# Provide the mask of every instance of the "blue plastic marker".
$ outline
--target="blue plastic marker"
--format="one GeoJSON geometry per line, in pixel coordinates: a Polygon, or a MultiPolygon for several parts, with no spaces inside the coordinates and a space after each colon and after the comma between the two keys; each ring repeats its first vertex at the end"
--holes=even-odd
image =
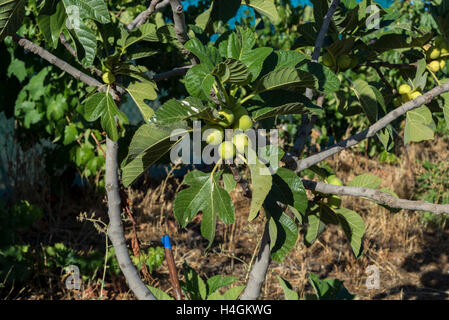
{"type": "Polygon", "coordinates": [[[170,240],[169,235],[166,235],[161,237],[162,244],[164,248],[170,276],[170,278],[176,300],[180,300],[182,299],[181,290],[177,273],[177,271],[175,263],[170,240]]]}

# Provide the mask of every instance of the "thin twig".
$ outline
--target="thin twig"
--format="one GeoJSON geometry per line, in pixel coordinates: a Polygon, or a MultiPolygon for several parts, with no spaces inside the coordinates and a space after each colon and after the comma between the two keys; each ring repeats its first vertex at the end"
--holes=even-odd
{"type": "Polygon", "coordinates": [[[394,96],[395,94],[396,96],[397,92],[390,83],[385,77],[383,73],[380,69],[380,66],[376,65],[369,65],[371,66],[375,69],[378,75],[383,82],[391,92],[392,92],[394,96]]]}
{"type": "Polygon", "coordinates": [[[106,153],[97,139],[94,133],[92,132],[91,131],[91,135],[94,140],[96,144],[98,149],[100,149],[100,150],[103,154],[106,159],[106,153]]]}
{"type": "Polygon", "coordinates": [[[133,30],[134,28],[138,28],[146,22],[153,13],[160,10],[164,8],[170,4],[170,0],[151,0],[149,8],[139,14],[132,22],[127,25],[127,29],[129,30],[133,30]]]}
{"type": "MultiPolygon", "coordinates": [[[[68,73],[76,79],[90,86],[98,87],[98,91],[106,91],[106,86],[94,78],[88,75],[76,68],[72,66],[63,60],[57,57],[43,48],[29,40],[16,34],[12,35],[13,40],[25,49],[39,56],[53,65],[68,73]]],[[[120,97],[116,91],[111,88],[109,91],[112,95],[115,100],[118,100],[120,97]]]]}

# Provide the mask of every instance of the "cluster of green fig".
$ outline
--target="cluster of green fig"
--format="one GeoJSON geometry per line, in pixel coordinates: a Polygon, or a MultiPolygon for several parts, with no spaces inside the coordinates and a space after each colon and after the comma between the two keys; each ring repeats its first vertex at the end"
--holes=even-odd
{"type": "Polygon", "coordinates": [[[436,37],[435,44],[426,50],[427,67],[433,72],[437,72],[443,69],[446,65],[446,60],[449,55],[449,44],[447,40],[442,37],[436,37]]]}
{"type": "Polygon", "coordinates": [[[214,122],[208,122],[203,129],[206,135],[205,138],[206,143],[213,145],[218,145],[218,154],[222,159],[226,160],[234,158],[236,151],[240,153],[244,153],[245,149],[248,145],[248,137],[243,132],[253,127],[253,122],[247,111],[244,107],[239,106],[232,109],[233,110],[224,108],[218,111],[220,119],[214,122]],[[231,129],[243,131],[241,133],[233,134],[232,141],[223,141],[225,137],[225,129],[231,129]]]}
{"type": "Polygon", "coordinates": [[[348,69],[352,69],[356,67],[357,66],[359,62],[357,57],[355,56],[351,56],[346,54],[339,56],[336,59],[331,53],[327,52],[323,55],[322,61],[325,66],[330,68],[336,71],[336,70],[340,71],[344,71],[348,69]]]}
{"type": "Polygon", "coordinates": [[[395,107],[398,107],[404,103],[409,102],[407,101],[413,100],[422,95],[422,93],[419,88],[411,89],[413,88],[409,85],[407,84],[403,84],[399,86],[398,91],[400,95],[399,97],[394,98],[393,103],[395,107]]]}

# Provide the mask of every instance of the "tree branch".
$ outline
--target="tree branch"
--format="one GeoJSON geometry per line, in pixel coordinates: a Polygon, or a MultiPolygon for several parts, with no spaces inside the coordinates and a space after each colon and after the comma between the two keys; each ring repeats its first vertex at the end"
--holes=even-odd
{"type": "Polygon", "coordinates": [[[108,209],[108,214],[110,222],[108,229],[108,235],[112,242],[119,265],[127,281],[130,288],[139,300],[156,300],[156,299],[139,277],[137,270],[130,258],[124,234],[121,216],[121,200],[119,192],[118,171],[117,155],[118,151],[118,143],[106,137],[106,157],[105,174],[108,209]]]}
{"type": "MultiPolygon", "coordinates": [[[[182,5],[179,0],[169,0],[173,14],[174,28],[177,38],[179,42],[182,46],[190,39],[187,33],[187,27],[185,21],[184,10],[182,5]]],[[[192,65],[198,64],[197,58],[185,49],[185,52],[189,57],[191,61],[192,65]]]]}
{"type": "Polygon", "coordinates": [[[380,62],[371,62],[367,63],[367,66],[370,66],[374,68],[379,67],[384,67],[392,69],[410,69],[417,68],[418,64],[416,62],[407,64],[408,63],[400,64],[394,64],[387,62],[382,62],[384,61],[380,62]]]}
{"type": "MultiPolygon", "coordinates": [[[[325,16],[319,33],[315,41],[314,50],[312,54],[312,62],[317,63],[320,55],[321,49],[331,21],[334,13],[340,1],[341,0],[333,0],[325,16]]],[[[299,156],[303,150],[307,142],[307,140],[310,135],[312,129],[317,119],[317,116],[312,116],[310,121],[308,115],[303,115],[301,125],[298,131],[298,136],[295,141],[292,151],[293,154],[299,156]]],[[[312,100],[313,96],[313,91],[311,88],[307,88],[305,93],[306,97],[312,100]]],[[[322,106],[322,104],[325,96],[321,95],[317,100],[317,105],[322,106]]]]}
{"type": "Polygon", "coordinates": [[[158,74],[152,76],[152,80],[156,82],[160,81],[176,76],[181,76],[186,74],[187,72],[193,65],[190,65],[186,66],[175,68],[169,71],[158,74]]]}
{"type": "Polygon", "coordinates": [[[239,300],[256,300],[260,296],[262,285],[265,280],[269,265],[271,260],[269,228],[269,223],[267,220],[265,227],[261,243],[257,257],[255,262],[251,270],[246,288],[244,290],[239,300]]]}
{"type": "Polygon", "coordinates": [[[386,205],[392,208],[420,211],[428,211],[437,214],[449,214],[449,205],[434,204],[422,201],[416,201],[397,198],[388,193],[374,189],[358,187],[343,186],[339,186],[303,179],[303,184],[306,189],[328,194],[362,197],[368,198],[377,202],[380,204],[386,205]]]}
{"type": "Polygon", "coordinates": [[[287,162],[296,162],[296,167],[295,172],[299,172],[308,168],[343,150],[353,146],[366,139],[374,136],[379,131],[398,118],[410,111],[430,102],[434,98],[446,92],[449,92],[449,82],[432,89],[423,95],[413,100],[407,102],[387,114],[368,128],[332,146],[331,147],[316,154],[303,159],[299,159],[290,153],[285,153],[284,160],[287,162]]]}
{"type": "MultiPolygon", "coordinates": [[[[317,63],[320,55],[321,49],[323,45],[324,39],[327,33],[329,26],[331,20],[334,13],[337,8],[337,7],[340,2],[340,0],[333,0],[326,14],[323,19],[323,23],[320,30],[315,42],[314,50],[312,54],[312,60],[310,61],[317,63]]],[[[312,99],[313,93],[311,88],[307,88],[306,91],[306,96],[310,99],[312,99]]]]}
{"type": "Polygon", "coordinates": [[[139,14],[132,22],[127,25],[127,28],[129,31],[135,29],[133,28],[138,28],[146,22],[153,13],[160,10],[164,8],[170,4],[170,0],[151,0],[149,7],[144,11],[139,14]]]}
{"type": "MultiPolygon", "coordinates": [[[[291,152],[293,155],[300,156],[306,145],[308,137],[309,137],[315,123],[319,116],[314,115],[313,114],[309,121],[308,115],[303,114],[302,118],[302,122],[298,130],[298,136],[295,141],[291,152]]],[[[322,107],[324,100],[325,95],[321,94],[317,99],[317,106],[322,107]]]]}
{"type": "MultiPolygon", "coordinates": [[[[13,40],[25,49],[32,52],[47,61],[51,64],[59,68],[63,71],[68,73],[76,79],[90,86],[98,87],[98,91],[106,91],[106,86],[94,78],[86,74],[59,58],[54,55],[31,41],[16,34],[12,35],[13,40]]],[[[115,90],[111,89],[110,91],[112,95],[115,100],[119,100],[120,97],[115,90]]]]}

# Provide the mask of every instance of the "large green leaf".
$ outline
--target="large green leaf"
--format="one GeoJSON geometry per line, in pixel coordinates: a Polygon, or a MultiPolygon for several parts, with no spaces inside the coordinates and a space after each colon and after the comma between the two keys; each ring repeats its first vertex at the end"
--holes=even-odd
{"type": "Polygon", "coordinates": [[[290,250],[295,246],[298,235],[298,230],[296,224],[288,215],[284,213],[279,204],[279,202],[296,210],[302,214],[304,214],[308,205],[308,200],[301,180],[293,171],[283,168],[279,168],[273,177],[272,186],[269,193],[264,201],[263,206],[269,220],[269,230],[271,242],[271,256],[275,261],[282,262],[290,250]]]}
{"type": "Polygon", "coordinates": [[[325,229],[326,224],[338,224],[338,221],[334,213],[327,205],[321,205],[317,208],[307,213],[306,217],[308,225],[304,239],[305,244],[308,246],[312,245],[316,239],[320,236],[325,229]]]}
{"type": "Polygon", "coordinates": [[[258,159],[256,152],[252,149],[248,147],[248,161],[251,174],[251,178],[252,194],[251,202],[250,211],[248,219],[250,221],[254,219],[257,215],[264,202],[266,197],[270,191],[272,184],[272,177],[270,172],[263,162],[258,159]]]}
{"type": "Polygon", "coordinates": [[[351,244],[351,246],[356,257],[360,256],[362,252],[362,238],[365,232],[365,224],[363,218],[355,212],[351,210],[344,208],[339,208],[335,210],[339,223],[343,229],[347,237],[351,244]]]}
{"type": "Polygon", "coordinates": [[[90,19],[95,20],[101,23],[107,23],[111,22],[108,9],[104,0],[62,0],[65,7],[68,15],[74,15],[73,19],[79,20],[90,19]]]}
{"type": "Polygon", "coordinates": [[[245,0],[245,3],[249,6],[253,8],[258,12],[268,18],[275,24],[279,22],[279,17],[274,0],[245,0]]]}
{"type": "Polygon", "coordinates": [[[130,95],[136,104],[140,111],[142,115],[145,122],[148,122],[151,117],[153,116],[154,112],[152,108],[145,103],[145,100],[149,100],[151,101],[157,99],[157,93],[156,91],[157,87],[155,83],[151,81],[146,81],[142,82],[134,82],[129,85],[126,90],[130,95]]]}
{"type": "Polygon", "coordinates": [[[262,69],[264,61],[272,52],[272,48],[264,47],[253,49],[256,43],[256,38],[252,29],[237,26],[237,32],[234,32],[227,34],[228,38],[224,40],[222,39],[216,40],[219,44],[219,50],[221,55],[241,61],[247,66],[249,71],[252,75],[253,80],[257,79],[262,69]]]}
{"type": "Polygon", "coordinates": [[[349,293],[347,289],[343,286],[343,281],[336,279],[328,279],[320,280],[316,274],[310,272],[309,277],[309,281],[313,288],[315,292],[316,296],[306,296],[306,300],[352,300],[355,296],[349,293]]]}
{"type": "Polygon", "coordinates": [[[233,174],[229,173],[223,173],[222,178],[223,182],[223,186],[225,190],[229,193],[231,193],[235,188],[237,183],[235,179],[234,178],[233,174]]]}
{"type": "Polygon", "coordinates": [[[285,168],[279,168],[276,173],[272,178],[272,186],[269,194],[271,198],[276,200],[285,205],[291,206],[303,215],[304,215],[308,206],[308,200],[305,189],[304,189],[301,178],[297,176],[294,172],[285,168]]]}
{"type": "Polygon", "coordinates": [[[356,79],[353,83],[353,87],[352,88],[360,102],[362,107],[370,122],[373,123],[377,121],[378,115],[378,109],[377,98],[375,93],[372,89],[370,85],[365,81],[360,79],[356,79]]]}
{"type": "Polygon", "coordinates": [[[211,70],[208,65],[201,63],[190,68],[185,77],[185,87],[189,94],[196,97],[200,98],[204,100],[209,100],[209,92],[204,92],[203,82],[210,74],[211,70]]]}
{"type": "Polygon", "coordinates": [[[139,28],[128,33],[125,29],[123,33],[122,32],[122,37],[117,43],[121,46],[123,51],[134,44],[141,41],[157,42],[159,39],[157,32],[157,25],[148,22],[139,27],[139,28]]]}
{"type": "Polygon", "coordinates": [[[292,66],[294,67],[299,63],[309,58],[308,56],[295,50],[277,50],[275,52],[277,59],[275,69],[292,66]]]}
{"type": "Polygon", "coordinates": [[[433,120],[431,112],[426,106],[422,106],[418,108],[411,111],[407,112],[406,117],[406,123],[404,133],[404,144],[411,142],[419,142],[425,140],[432,140],[434,137],[434,133],[436,126],[433,120]]]}
{"type": "Polygon", "coordinates": [[[64,7],[60,1],[56,7],[55,13],[49,14],[41,14],[37,17],[37,21],[39,28],[44,36],[46,41],[55,49],[59,41],[59,36],[64,26],[65,21],[67,17],[64,7]]]}
{"type": "Polygon", "coordinates": [[[174,214],[181,227],[185,227],[196,215],[200,210],[202,213],[201,232],[204,237],[209,240],[209,246],[211,245],[215,235],[216,223],[217,214],[224,223],[229,224],[234,222],[234,207],[231,198],[227,191],[219,186],[218,182],[222,172],[220,171],[213,174],[213,175],[196,170],[187,173],[184,182],[191,187],[180,191],[176,196],[173,206],[174,214]]]}
{"type": "Polygon", "coordinates": [[[274,261],[283,262],[286,256],[295,245],[298,237],[298,230],[294,221],[286,214],[282,210],[276,203],[277,200],[270,195],[268,195],[263,205],[265,211],[270,222],[269,225],[270,230],[271,252],[271,257],[274,261]]]}
{"type": "Polygon", "coordinates": [[[339,90],[340,86],[340,81],[334,72],[330,69],[318,63],[310,62],[299,68],[315,76],[318,81],[318,85],[317,89],[322,92],[326,93],[326,94],[335,92],[339,90]]]}
{"type": "Polygon", "coordinates": [[[6,36],[14,34],[19,28],[22,24],[22,20],[24,16],[24,9],[26,1],[24,0],[0,0],[0,41],[2,41],[6,36]]]}
{"type": "Polygon", "coordinates": [[[226,291],[223,295],[223,300],[237,300],[237,299],[245,288],[247,286],[236,286],[226,291]]]}
{"type": "Polygon", "coordinates": [[[184,120],[191,118],[195,118],[202,119],[208,121],[213,121],[218,118],[218,114],[215,108],[204,105],[201,100],[193,97],[189,97],[182,101],[178,101],[174,99],[170,99],[159,108],[157,109],[156,114],[156,122],[163,124],[168,124],[184,120]]]}
{"type": "Polygon", "coordinates": [[[255,83],[254,88],[255,92],[262,93],[271,90],[283,89],[286,90],[296,90],[299,88],[317,88],[317,79],[313,75],[308,72],[303,71],[297,69],[293,67],[283,67],[268,73],[262,77],[255,83]]]}
{"type": "Polygon", "coordinates": [[[116,123],[115,117],[124,122],[125,123],[129,123],[126,115],[119,110],[111,95],[106,92],[100,92],[96,93],[87,99],[84,105],[84,116],[87,121],[94,121],[101,117],[101,123],[102,127],[106,132],[109,138],[114,141],[119,138],[116,123]]]}
{"type": "Polygon", "coordinates": [[[222,62],[215,67],[212,73],[220,78],[223,83],[227,83],[243,85],[247,84],[251,79],[251,75],[248,69],[245,64],[238,60],[231,58],[229,58],[223,62],[222,62]]]}
{"type": "Polygon", "coordinates": [[[221,61],[221,57],[219,52],[217,48],[211,46],[203,45],[200,40],[196,38],[193,38],[185,43],[184,47],[197,57],[200,60],[201,64],[205,64],[208,68],[210,72],[214,67],[217,64],[221,61]]]}
{"type": "Polygon", "coordinates": [[[226,291],[223,295],[221,294],[217,291],[208,296],[207,300],[237,300],[241,293],[245,288],[245,286],[236,286],[226,291]]]}
{"type": "Polygon", "coordinates": [[[184,281],[180,281],[181,286],[184,292],[186,292],[190,300],[205,300],[207,296],[207,290],[206,285],[203,280],[197,272],[186,263],[184,263],[182,268],[182,272],[184,276],[184,281]]]}
{"type": "Polygon", "coordinates": [[[310,101],[304,102],[289,103],[278,107],[271,108],[273,107],[267,107],[259,109],[252,113],[253,120],[256,121],[280,115],[295,114],[308,114],[323,115],[323,109],[313,105],[310,101]]]}
{"type": "Polygon", "coordinates": [[[314,214],[309,214],[307,217],[308,226],[306,232],[304,239],[305,244],[309,246],[313,244],[316,239],[320,236],[325,229],[325,223],[322,222],[319,215],[319,211],[314,214]]]}
{"type": "Polygon", "coordinates": [[[151,292],[156,298],[158,300],[174,300],[174,298],[173,298],[169,295],[163,291],[155,287],[149,286],[147,285],[148,288],[151,292]]]}
{"type": "Polygon", "coordinates": [[[133,137],[129,149],[128,156],[122,164],[122,178],[123,184],[127,187],[151,165],[160,159],[189,132],[186,127],[184,127],[182,123],[175,123],[169,126],[162,126],[151,123],[142,125],[136,132],[133,137]]]}
{"type": "Polygon", "coordinates": [[[382,179],[374,175],[368,174],[364,174],[354,177],[348,184],[348,186],[357,187],[367,188],[371,188],[374,189],[379,187],[382,182],[382,179]]]}
{"type": "Polygon", "coordinates": [[[286,280],[285,280],[279,276],[277,276],[279,282],[283,291],[285,296],[285,300],[299,300],[299,297],[297,292],[293,290],[291,284],[286,280]]]}
{"type": "Polygon", "coordinates": [[[234,282],[238,280],[238,278],[234,276],[228,276],[216,275],[209,278],[206,282],[207,290],[207,294],[209,295],[213,293],[219,289],[230,285],[234,283],[234,282]]]}
{"type": "Polygon", "coordinates": [[[85,24],[83,20],[79,21],[77,26],[72,29],[84,50],[85,62],[86,65],[92,65],[94,60],[96,56],[97,48],[97,42],[96,35],[91,28],[85,24]]]}

